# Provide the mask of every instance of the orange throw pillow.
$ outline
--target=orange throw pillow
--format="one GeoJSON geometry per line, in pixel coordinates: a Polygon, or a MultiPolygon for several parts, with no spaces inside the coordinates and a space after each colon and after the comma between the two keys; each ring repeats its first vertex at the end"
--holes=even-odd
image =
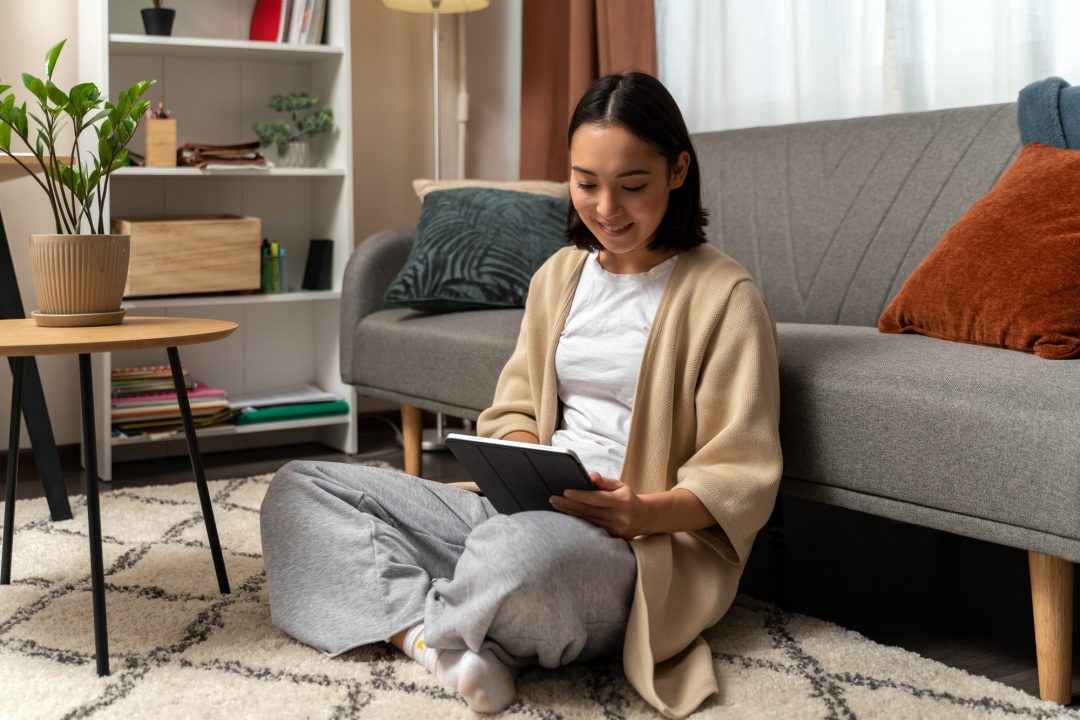
{"type": "Polygon", "coordinates": [[[987,194],[966,211],[919,264],[878,320],[878,330],[887,333],[913,332],[942,339],[1015,349],[1049,359],[1068,359],[1080,356],[1080,151],[1030,143],[1023,148],[1018,157],[987,194]]]}

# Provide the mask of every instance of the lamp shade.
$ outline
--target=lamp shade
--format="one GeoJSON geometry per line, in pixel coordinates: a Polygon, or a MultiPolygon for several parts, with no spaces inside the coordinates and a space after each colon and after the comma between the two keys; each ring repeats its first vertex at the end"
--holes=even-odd
{"type": "Polygon", "coordinates": [[[451,14],[468,12],[485,9],[489,6],[489,0],[383,0],[384,5],[390,9],[407,12],[430,14],[434,12],[436,4],[439,14],[451,14]]]}

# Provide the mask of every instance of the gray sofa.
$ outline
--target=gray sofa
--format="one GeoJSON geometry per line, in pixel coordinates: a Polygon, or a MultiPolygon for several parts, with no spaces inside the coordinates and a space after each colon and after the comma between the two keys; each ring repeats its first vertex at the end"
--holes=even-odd
{"type": "MultiPolygon", "coordinates": [[[[696,138],[712,242],[742,263],[754,277],[778,320],[784,461],[783,493],[1028,550],[1030,559],[1041,695],[1058,702],[1070,702],[1072,564],[1080,560],[1080,361],[1048,361],[1020,352],[943,341],[915,335],[886,335],[876,331],[876,319],[926,253],[961,214],[989,189],[1020,150],[1014,104],[700,134],[696,138]]],[[[420,410],[474,419],[492,398],[497,376],[514,345],[522,311],[506,310],[430,315],[382,306],[382,294],[409,254],[413,231],[386,231],[362,241],[347,266],[342,299],[341,364],[343,379],[363,394],[402,404],[407,470],[420,474],[420,410]]]]}

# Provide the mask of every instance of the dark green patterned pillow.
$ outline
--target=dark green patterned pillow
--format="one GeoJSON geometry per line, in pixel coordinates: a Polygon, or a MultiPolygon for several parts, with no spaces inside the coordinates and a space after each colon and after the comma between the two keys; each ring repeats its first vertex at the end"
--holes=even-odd
{"type": "Polygon", "coordinates": [[[485,188],[462,188],[436,191],[427,195],[423,202],[414,245],[408,261],[385,293],[384,302],[431,312],[443,312],[490,308],[523,307],[531,276],[549,256],[567,244],[562,234],[568,209],[567,199],[522,192],[485,188]]]}

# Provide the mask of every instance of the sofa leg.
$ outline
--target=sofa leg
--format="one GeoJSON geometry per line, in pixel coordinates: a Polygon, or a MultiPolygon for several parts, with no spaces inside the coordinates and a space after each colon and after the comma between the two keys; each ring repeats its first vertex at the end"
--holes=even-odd
{"type": "Polygon", "coordinates": [[[420,477],[422,472],[422,456],[421,452],[422,434],[422,411],[418,408],[406,405],[401,405],[402,428],[405,472],[416,477],[420,477]]]}
{"type": "Polygon", "coordinates": [[[1073,606],[1073,563],[1051,555],[1029,551],[1029,566],[1032,596],[1040,695],[1042,699],[1065,705],[1071,703],[1071,666],[1073,606]]]}

